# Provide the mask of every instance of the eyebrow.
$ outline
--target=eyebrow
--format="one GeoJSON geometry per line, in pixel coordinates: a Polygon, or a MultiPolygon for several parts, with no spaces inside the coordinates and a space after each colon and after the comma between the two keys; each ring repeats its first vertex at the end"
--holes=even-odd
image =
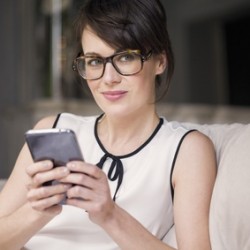
{"type": "MultiPolygon", "coordinates": [[[[101,56],[99,53],[93,52],[87,52],[85,53],[83,52],[84,55],[91,56],[103,57],[105,56],[101,56]]],[[[120,48],[120,49],[113,51],[115,52],[111,55],[115,55],[114,54],[129,50],[130,49],[124,49],[120,48]]]]}
{"type": "Polygon", "coordinates": [[[86,52],[88,53],[83,53],[84,55],[91,56],[95,56],[102,57],[99,53],[93,52],[86,52]]]}

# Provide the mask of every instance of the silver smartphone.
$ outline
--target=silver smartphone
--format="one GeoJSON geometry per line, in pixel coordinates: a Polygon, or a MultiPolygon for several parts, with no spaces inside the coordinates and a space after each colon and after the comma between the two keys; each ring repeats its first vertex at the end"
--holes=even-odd
{"type": "MultiPolygon", "coordinates": [[[[79,161],[83,161],[83,156],[76,137],[74,131],[67,129],[60,129],[54,128],[52,129],[48,129],[30,130],[25,133],[25,139],[26,141],[34,162],[45,160],[52,160],[54,167],[65,166],[69,161],[73,161],[75,160],[79,161]]],[[[48,182],[43,185],[48,185],[52,184],[52,182],[48,182]]]]}
{"type": "Polygon", "coordinates": [[[54,128],[52,129],[29,130],[25,134],[25,138],[34,161],[49,160],[53,161],[55,167],[60,166],[64,166],[68,162],[74,160],[84,160],[75,134],[72,130],[68,129],[58,129],[54,128]]]}

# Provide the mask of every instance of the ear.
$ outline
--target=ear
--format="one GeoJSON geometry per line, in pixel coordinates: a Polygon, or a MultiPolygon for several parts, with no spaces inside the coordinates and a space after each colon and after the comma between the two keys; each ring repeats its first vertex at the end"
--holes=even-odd
{"type": "Polygon", "coordinates": [[[163,51],[161,54],[157,55],[157,60],[156,71],[156,75],[158,75],[162,74],[165,70],[167,66],[167,58],[165,53],[163,51]]]}

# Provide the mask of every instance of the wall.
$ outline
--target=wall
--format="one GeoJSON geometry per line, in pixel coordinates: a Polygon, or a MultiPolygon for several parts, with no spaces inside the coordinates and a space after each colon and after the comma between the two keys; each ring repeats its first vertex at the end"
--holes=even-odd
{"type": "Polygon", "coordinates": [[[162,1],[166,8],[168,19],[168,25],[174,49],[176,61],[176,70],[168,100],[172,102],[187,102],[198,103],[225,104],[229,104],[228,73],[225,37],[223,26],[227,20],[245,15],[250,16],[250,0],[222,0],[218,1],[210,0],[177,0],[175,1],[162,1]]]}
{"type": "Polygon", "coordinates": [[[12,157],[12,152],[18,152],[23,141],[23,132],[26,128],[25,123],[27,119],[22,108],[39,96],[39,76],[37,75],[36,60],[40,59],[36,57],[35,48],[35,23],[34,0],[10,0],[6,1],[0,1],[0,35],[1,41],[0,52],[1,56],[0,65],[0,114],[1,118],[0,123],[0,178],[9,174],[9,170],[15,161],[12,157]]]}
{"type": "MultiPolygon", "coordinates": [[[[178,0],[170,1],[162,0],[167,12],[169,22],[168,24],[176,59],[176,71],[167,100],[170,104],[175,102],[176,106],[169,105],[161,108],[162,112],[170,117],[195,121],[219,121],[218,116],[221,116],[224,121],[249,121],[243,117],[250,117],[248,109],[239,110],[231,109],[239,116],[228,116],[228,109],[222,112],[216,105],[221,104],[227,104],[228,100],[227,77],[227,71],[225,63],[225,56],[224,37],[221,28],[225,19],[250,11],[250,0],[178,0]],[[204,103],[212,104],[211,108],[202,108],[202,106],[190,106],[190,103],[204,103]]],[[[36,45],[39,29],[36,25],[36,13],[35,0],[9,0],[0,2],[0,27],[1,41],[0,52],[1,56],[0,65],[0,113],[1,117],[0,126],[0,179],[8,177],[17,155],[23,143],[23,133],[32,126],[38,118],[49,113],[56,113],[66,109],[70,111],[87,113],[96,109],[87,103],[70,104],[66,107],[63,103],[57,104],[49,102],[38,102],[42,96],[41,83],[41,73],[38,67],[37,61],[44,60],[36,55],[36,45]]]]}

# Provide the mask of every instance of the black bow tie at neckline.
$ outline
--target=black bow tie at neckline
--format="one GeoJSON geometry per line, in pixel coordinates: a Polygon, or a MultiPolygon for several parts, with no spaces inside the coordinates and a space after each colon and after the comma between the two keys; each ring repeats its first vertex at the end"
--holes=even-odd
{"type": "Polygon", "coordinates": [[[113,197],[113,199],[115,202],[117,193],[121,185],[123,180],[124,170],[123,165],[120,159],[120,158],[117,157],[110,154],[106,153],[101,159],[99,163],[96,165],[101,169],[102,169],[105,162],[108,158],[112,159],[112,162],[109,168],[107,176],[110,181],[116,181],[117,179],[117,185],[115,193],[113,197]]]}

